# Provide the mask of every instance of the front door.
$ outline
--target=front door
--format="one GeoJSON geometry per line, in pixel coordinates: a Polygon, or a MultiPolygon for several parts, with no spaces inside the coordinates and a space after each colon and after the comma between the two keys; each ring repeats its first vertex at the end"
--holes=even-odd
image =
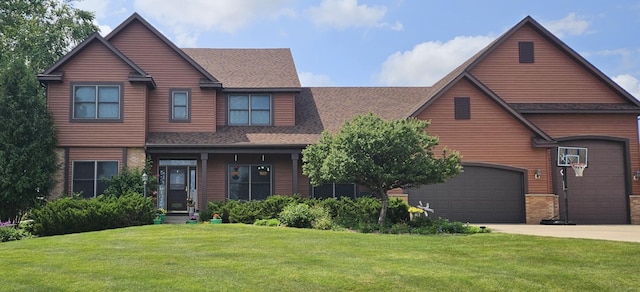
{"type": "Polygon", "coordinates": [[[168,186],[167,201],[168,211],[187,211],[187,193],[188,189],[187,180],[187,166],[168,166],[168,186]]]}

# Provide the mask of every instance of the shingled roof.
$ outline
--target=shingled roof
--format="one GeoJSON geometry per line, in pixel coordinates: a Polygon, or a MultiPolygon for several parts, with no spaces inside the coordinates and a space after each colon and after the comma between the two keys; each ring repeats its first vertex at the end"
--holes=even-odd
{"type": "Polygon", "coordinates": [[[383,118],[388,119],[404,118],[409,109],[432,90],[428,87],[318,87],[310,88],[301,88],[301,92],[296,97],[296,125],[287,127],[248,127],[226,126],[219,127],[215,133],[207,132],[186,133],[168,132],[157,132],[148,134],[147,146],[168,146],[219,147],[243,146],[260,147],[304,147],[309,144],[316,143],[322,131],[327,130],[331,132],[337,131],[344,122],[359,114],[374,112],[383,118]]]}
{"type": "Polygon", "coordinates": [[[221,82],[224,88],[300,88],[300,83],[290,50],[286,49],[224,49],[202,48],[183,48],[182,50],[221,82]]]}

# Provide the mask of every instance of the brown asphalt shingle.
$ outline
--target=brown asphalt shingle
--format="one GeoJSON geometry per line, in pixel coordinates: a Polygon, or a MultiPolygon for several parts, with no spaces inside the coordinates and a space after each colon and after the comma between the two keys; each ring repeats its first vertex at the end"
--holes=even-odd
{"type": "Polygon", "coordinates": [[[224,126],[218,127],[216,133],[206,132],[189,132],[185,133],[169,132],[161,132],[149,133],[147,144],[151,146],[155,145],[210,146],[224,147],[229,146],[304,146],[316,142],[324,129],[334,133],[346,121],[357,115],[373,112],[385,119],[397,119],[406,117],[406,112],[417,102],[430,93],[430,88],[424,87],[326,87],[322,88],[301,88],[301,92],[296,97],[296,125],[287,127],[224,126]]]}
{"type": "Polygon", "coordinates": [[[300,84],[294,62],[291,53],[289,49],[223,49],[201,48],[184,48],[181,50],[189,56],[223,84],[223,88],[299,88],[300,84]]]}

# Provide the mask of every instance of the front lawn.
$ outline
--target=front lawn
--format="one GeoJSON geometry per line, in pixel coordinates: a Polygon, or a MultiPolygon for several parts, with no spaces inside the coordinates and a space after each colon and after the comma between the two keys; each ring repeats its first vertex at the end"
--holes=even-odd
{"type": "Polygon", "coordinates": [[[140,291],[483,291],[613,291],[636,290],[640,281],[639,265],[640,244],[580,239],[551,238],[493,233],[486,234],[429,236],[370,234],[304,229],[265,227],[237,224],[204,224],[186,225],[152,225],[40,238],[0,243],[0,285],[3,291],[33,291],[70,290],[93,291],[117,290],[140,291]]]}

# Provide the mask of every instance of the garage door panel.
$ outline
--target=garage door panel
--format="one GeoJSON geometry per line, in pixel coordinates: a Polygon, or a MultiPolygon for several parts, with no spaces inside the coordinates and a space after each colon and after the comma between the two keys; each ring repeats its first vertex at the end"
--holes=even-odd
{"type": "MultiPolygon", "coordinates": [[[[625,159],[625,148],[623,143],[615,141],[595,140],[574,140],[572,141],[563,141],[560,145],[585,147],[589,149],[588,163],[589,167],[585,169],[583,177],[576,177],[572,169],[567,170],[567,188],[569,204],[569,220],[577,224],[628,224],[628,211],[626,194],[625,159]]],[[[557,181],[555,192],[562,195],[560,202],[561,219],[565,219],[565,202],[562,187],[562,176],[556,171],[553,178],[557,181]]]]}
{"type": "Polygon", "coordinates": [[[423,186],[408,190],[410,204],[414,205],[421,201],[425,204],[429,203],[434,210],[436,215],[456,221],[476,223],[524,223],[524,197],[523,176],[522,172],[490,167],[476,166],[464,166],[464,172],[442,184],[423,186]]]}

